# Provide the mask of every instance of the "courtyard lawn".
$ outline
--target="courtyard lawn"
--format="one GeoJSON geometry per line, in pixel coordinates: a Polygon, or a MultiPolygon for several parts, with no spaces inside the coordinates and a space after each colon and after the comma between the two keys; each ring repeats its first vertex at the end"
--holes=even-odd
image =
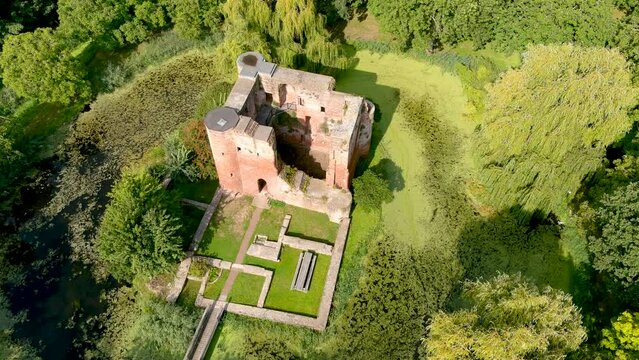
{"type": "Polygon", "coordinates": [[[199,290],[201,283],[200,281],[187,280],[186,283],[176,302],[179,305],[188,308],[195,308],[195,303],[199,290]]]}
{"type": "Polygon", "coordinates": [[[253,207],[251,204],[252,198],[248,197],[239,197],[231,200],[223,200],[214,215],[204,235],[197,253],[203,255],[233,262],[236,257],[253,211],[253,207]]]}
{"type": "Polygon", "coordinates": [[[273,278],[271,284],[265,303],[265,307],[267,308],[310,316],[316,316],[318,312],[322,294],[330,261],[330,257],[325,255],[318,255],[309,291],[305,293],[298,291],[290,290],[301,250],[294,249],[286,246],[281,249],[280,262],[275,262],[247,256],[245,260],[246,264],[260,266],[273,271],[273,278]]]}
{"type": "Polygon", "coordinates": [[[326,214],[321,213],[285,204],[272,200],[270,209],[263,211],[259,222],[256,229],[255,234],[260,234],[267,235],[271,241],[277,241],[282,223],[286,214],[290,214],[292,217],[287,234],[289,235],[331,244],[334,243],[339,225],[330,221],[326,214]]]}
{"type": "Polygon", "coordinates": [[[172,189],[180,194],[180,197],[201,202],[207,204],[211,202],[213,196],[219,185],[217,180],[206,179],[195,182],[190,182],[185,180],[174,182],[171,186],[172,189]]]}
{"type": "Polygon", "coordinates": [[[240,273],[237,277],[230,292],[228,301],[230,302],[253,306],[257,305],[265,279],[264,277],[245,273],[240,273]]]}
{"type": "Polygon", "coordinates": [[[210,299],[216,300],[219,296],[229,275],[229,271],[221,269],[212,269],[210,274],[209,279],[204,292],[204,297],[210,299]],[[218,271],[214,273],[213,271],[218,271]]]}

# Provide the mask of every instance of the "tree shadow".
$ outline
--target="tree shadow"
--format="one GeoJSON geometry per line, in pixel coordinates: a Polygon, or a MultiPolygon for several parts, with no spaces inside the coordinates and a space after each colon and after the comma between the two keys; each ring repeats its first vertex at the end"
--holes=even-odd
{"type": "Polygon", "coordinates": [[[500,273],[514,274],[520,273],[541,287],[550,286],[572,294],[576,298],[584,298],[582,291],[578,277],[585,269],[577,269],[571,257],[564,255],[559,242],[561,234],[559,226],[549,221],[541,221],[535,218],[534,214],[525,212],[519,207],[513,207],[501,211],[487,218],[476,217],[464,226],[459,236],[458,249],[459,260],[464,270],[464,278],[469,280],[488,279],[500,273]],[[530,219],[524,223],[521,219],[530,219]]]}
{"type": "Polygon", "coordinates": [[[403,170],[395,162],[388,158],[384,158],[375,165],[369,169],[389,182],[389,187],[391,191],[395,192],[403,190],[405,186],[405,182],[404,178],[402,174],[403,170]]]}

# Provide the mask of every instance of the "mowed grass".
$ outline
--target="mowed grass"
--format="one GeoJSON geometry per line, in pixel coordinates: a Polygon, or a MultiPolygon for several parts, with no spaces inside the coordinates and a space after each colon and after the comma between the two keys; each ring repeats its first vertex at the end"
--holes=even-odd
{"type": "Polygon", "coordinates": [[[229,275],[230,271],[221,269],[215,269],[219,272],[213,273],[214,270],[211,270],[211,273],[203,295],[207,298],[210,299],[216,300],[219,296],[229,275]]]}
{"type": "Polygon", "coordinates": [[[233,262],[237,255],[245,232],[248,226],[253,209],[251,204],[252,198],[248,197],[240,197],[230,200],[223,200],[214,215],[204,235],[197,253],[203,255],[233,262]]]}
{"type": "Polygon", "coordinates": [[[310,316],[316,316],[318,311],[330,261],[330,257],[325,255],[318,255],[309,291],[305,293],[298,291],[290,290],[301,250],[299,250],[284,246],[280,256],[280,262],[275,262],[247,256],[244,263],[263,267],[273,271],[273,278],[271,284],[265,303],[265,307],[268,308],[310,316]]]}
{"type": "Polygon", "coordinates": [[[230,292],[228,301],[230,302],[253,306],[257,305],[265,279],[264,277],[245,273],[240,273],[237,277],[230,292]]]}
{"type": "Polygon", "coordinates": [[[176,302],[179,305],[188,308],[195,308],[195,303],[199,290],[201,283],[200,281],[187,280],[186,283],[176,302]]]}
{"type": "Polygon", "coordinates": [[[330,221],[326,214],[321,213],[277,202],[271,202],[271,208],[263,211],[256,229],[255,234],[267,235],[272,242],[277,240],[284,217],[288,214],[292,215],[287,234],[289,235],[330,244],[334,243],[339,225],[330,221]]]}
{"type": "Polygon", "coordinates": [[[183,181],[176,181],[172,186],[172,190],[178,192],[180,197],[201,202],[206,204],[210,203],[216,190],[220,183],[216,180],[207,179],[195,182],[183,181]]]}

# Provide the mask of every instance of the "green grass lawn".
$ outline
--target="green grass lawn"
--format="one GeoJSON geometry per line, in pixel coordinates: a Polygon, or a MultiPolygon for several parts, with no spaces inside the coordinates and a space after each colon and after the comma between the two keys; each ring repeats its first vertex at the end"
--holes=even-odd
{"type": "Polygon", "coordinates": [[[309,291],[306,293],[290,290],[296,268],[299,255],[302,251],[284,246],[280,256],[280,262],[275,262],[247,256],[245,263],[266,268],[274,272],[270,288],[266,298],[265,307],[309,316],[316,316],[318,311],[330,261],[330,257],[325,255],[318,255],[309,291]]]}
{"type": "Polygon", "coordinates": [[[221,269],[214,269],[217,270],[214,274],[212,269],[210,274],[209,281],[206,286],[204,293],[204,297],[215,300],[219,297],[220,294],[229,275],[229,271],[221,269]]]}
{"type": "Polygon", "coordinates": [[[234,262],[236,257],[251,216],[253,211],[251,204],[252,198],[248,197],[241,197],[228,201],[224,200],[218,208],[205,233],[197,253],[203,255],[234,262]]]}
{"type": "Polygon", "coordinates": [[[210,203],[216,190],[220,183],[216,180],[207,179],[195,182],[177,181],[171,185],[173,190],[179,193],[181,198],[185,198],[205,203],[210,203]]]}
{"type": "Polygon", "coordinates": [[[237,303],[256,307],[265,279],[264,277],[245,273],[240,273],[236,279],[229,295],[229,302],[237,303]]]}
{"type": "Polygon", "coordinates": [[[184,287],[177,300],[177,304],[184,307],[191,308],[195,308],[195,303],[200,286],[202,282],[190,280],[187,279],[187,281],[184,287]]]}
{"type": "Polygon", "coordinates": [[[292,217],[287,234],[294,236],[331,244],[334,243],[339,225],[330,221],[326,214],[321,213],[277,202],[272,202],[270,209],[263,211],[260,220],[256,229],[255,234],[260,234],[267,235],[270,240],[276,241],[279,235],[281,225],[286,214],[290,214],[292,217]]]}

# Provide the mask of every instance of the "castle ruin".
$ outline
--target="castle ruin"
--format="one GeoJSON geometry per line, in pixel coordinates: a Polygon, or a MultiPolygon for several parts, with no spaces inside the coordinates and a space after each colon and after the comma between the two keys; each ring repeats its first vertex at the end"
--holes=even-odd
{"type": "Polygon", "coordinates": [[[270,197],[297,206],[326,213],[332,221],[338,222],[349,215],[352,198],[349,188],[358,159],[368,154],[371,139],[374,105],[362,97],[335,91],[335,80],[328,76],[281,67],[266,61],[258,52],[246,52],[237,58],[238,78],[223,107],[215,109],[208,113],[204,121],[221,187],[227,190],[249,195],[265,193],[270,197]]]}

